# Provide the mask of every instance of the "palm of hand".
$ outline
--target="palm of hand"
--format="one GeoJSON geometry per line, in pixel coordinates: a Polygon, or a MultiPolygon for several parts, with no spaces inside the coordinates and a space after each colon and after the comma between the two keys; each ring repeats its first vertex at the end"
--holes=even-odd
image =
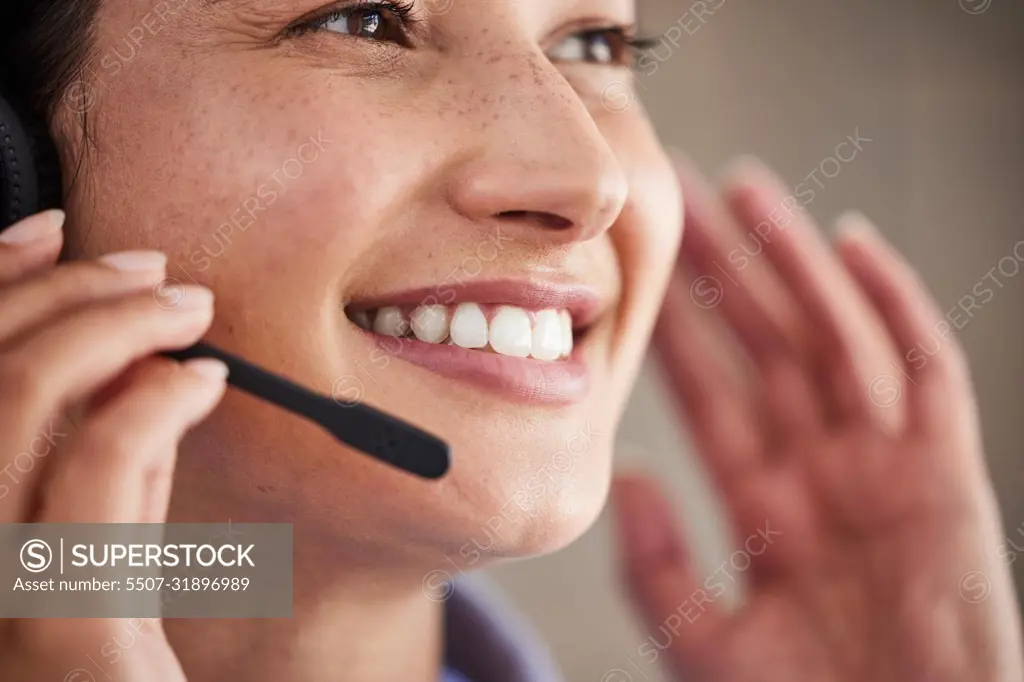
{"type": "Polygon", "coordinates": [[[960,669],[958,632],[942,619],[954,611],[969,615],[973,606],[958,592],[958,581],[973,568],[983,548],[973,532],[983,512],[957,496],[956,488],[922,463],[943,454],[928,446],[907,443],[880,433],[846,432],[794,444],[794,452],[775,456],[792,464],[753,473],[735,486],[734,509],[745,509],[742,539],[767,536],[770,540],[752,543],[748,559],[753,583],[749,602],[732,625],[715,631],[714,615],[706,625],[708,661],[707,680],[803,680],[814,681],[975,679],[969,671],[960,669]]]}
{"type": "MultiPolygon", "coordinates": [[[[619,479],[615,493],[625,547],[627,580],[665,661],[686,682],[808,682],[1021,680],[1019,628],[1007,569],[995,558],[1000,526],[986,476],[967,372],[959,349],[948,339],[938,354],[900,368],[904,381],[872,373],[891,365],[888,356],[872,364],[861,320],[837,304],[830,274],[845,269],[882,319],[896,348],[916,348],[940,317],[910,272],[876,235],[862,233],[840,245],[841,261],[825,262],[812,226],[790,225],[765,245],[765,253],[799,300],[816,338],[802,349],[742,285],[720,286],[719,306],[757,369],[759,390],[741,392],[714,361],[715,349],[693,332],[700,324],[684,288],[670,288],[655,340],[698,447],[731,513],[742,573],[749,587],[745,605],[731,614],[719,600],[722,581],[698,572],[672,520],[671,508],[648,479],[619,479]]],[[[699,274],[724,259],[709,225],[723,218],[693,176],[683,176],[688,206],[687,256],[699,274]]],[[[785,198],[780,187],[762,174],[734,199],[734,211],[754,225],[785,198]]]]}

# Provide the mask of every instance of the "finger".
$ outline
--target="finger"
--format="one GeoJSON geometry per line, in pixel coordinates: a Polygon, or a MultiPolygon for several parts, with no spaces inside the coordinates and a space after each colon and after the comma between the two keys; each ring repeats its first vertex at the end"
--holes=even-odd
{"type": "Polygon", "coordinates": [[[887,244],[870,221],[861,215],[850,213],[842,219],[841,253],[847,266],[886,324],[895,345],[902,353],[901,371],[908,377],[906,391],[910,429],[930,433],[945,431],[955,420],[974,413],[966,359],[951,329],[918,277],[902,257],[887,244]],[[937,352],[929,352],[939,344],[937,352]]]}
{"type": "MultiPolygon", "coordinates": [[[[800,341],[795,338],[797,325],[795,321],[787,325],[787,333],[783,333],[783,328],[763,310],[761,303],[755,299],[750,286],[742,286],[741,281],[751,271],[743,264],[748,262],[726,245],[740,230],[732,224],[736,221],[716,192],[690,163],[678,159],[676,166],[683,194],[686,198],[685,231],[681,254],[699,275],[716,279],[723,289],[719,309],[754,360],[760,363],[771,363],[779,354],[796,352],[800,341]]],[[[784,319],[796,318],[796,310],[782,310],[778,316],[784,319]]]]}
{"type": "MultiPolygon", "coordinates": [[[[173,308],[160,307],[150,295],[138,294],[116,301],[100,303],[44,325],[18,337],[0,352],[0,403],[5,407],[0,413],[0,468],[8,466],[13,455],[24,449],[48,418],[67,405],[78,403],[112,380],[135,361],[159,351],[186,347],[201,338],[212,320],[212,293],[201,287],[186,287],[180,305],[173,308]]],[[[0,502],[0,522],[17,520],[39,473],[35,467],[0,502]]]]}
{"type": "Polygon", "coordinates": [[[53,266],[58,258],[63,242],[63,227],[66,215],[60,210],[52,210],[33,215],[4,229],[0,234],[0,284],[14,281],[23,277],[53,266]]]}
{"type": "Polygon", "coordinates": [[[149,289],[161,280],[166,268],[166,255],[155,251],[134,251],[109,254],[100,258],[95,262],[78,262],[55,268],[0,290],[0,343],[27,328],[38,324],[47,318],[62,314],[90,302],[149,289]]]}
{"type": "Polygon", "coordinates": [[[760,432],[756,431],[757,416],[749,400],[740,388],[738,379],[729,373],[730,362],[723,351],[722,345],[713,339],[706,320],[701,319],[700,311],[690,296],[693,289],[683,273],[677,271],[671,279],[653,335],[653,345],[665,371],[669,388],[685,422],[693,436],[698,450],[722,492],[728,496],[737,478],[749,473],[762,465],[759,455],[763,450],[760,432]]]}
{"type": "Polygon", "coordinates": [[[715,191],[692,165],[680,159],[676,164],[686,203],[686,230],[681,253],[701,278],[721,289],[720,304],[716,307],[759,370],[762,399],[759,406],[766,417],[766,425],[772,432],[772,441],[784,440],[795,434],[803,434],[822,423],[823,415],[813,382],[797,359],[803,354],[805,332],[799,326],[797,312],[769,281],[764,269],[746,267],[743,263],[750,263],[745,250],[727,249],[726,242],[735,232],[734,219],[715,191]]]}
{"type": "Polygon", "coordinates": [[[227,368],[222,362],[210,359],[193,360],[181,365],[173,361],[153,359],[138,371],[130,384],[89,418],[61,462],[56,464],[42,497],[39,523],[104,523],[159,522],[165,519],[178,443],[186,431],[207,416],[223,395],[227,368]]]}
{"type": "Polygon", "coordinates": [[[746,160],[735,168],[726,183],[728,202],[740,221],[761,237],[765,254],[793,297],[799,302],[817,341],[817,358],[814,364],[829,411],[840,419],[858,419],[872,412],[885,424],[895,428],[902,422],[900,410],[884,410],[866,398],[865,387],[891,364],[896,357],[881,323],[799,202],[770,170],[755,160],[746,160]]]}
{"type": "Polygon", "coordinates": [[[686,546],[670,505],[655,482],[644,477],[620,476],[614,481],[612,490],[613,518],[624,581],[643,620],[660,648],[670,648],[673,665],[680,676],[698,666],[701,657],[714,651],[716,639],[729,619],[724,609],[702,589],[692,557],[686,546]]]}

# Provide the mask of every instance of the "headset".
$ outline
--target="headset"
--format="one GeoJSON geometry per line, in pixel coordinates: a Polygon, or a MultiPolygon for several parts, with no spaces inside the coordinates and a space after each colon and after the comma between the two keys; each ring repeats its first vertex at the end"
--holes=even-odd
{"type": "Polygon", "coordinates": [[[0,94],[0,230],[35,213],[60,206],[61,186],[60,166],[55,149],[47,133],[36,125],[31,117],[18,114],[9,98],[0,94]]]}
{"type": "MultiPolygon", "coordinates": [[[[202,342],[190,348],[163,354],[178,360],[200,357],[212,357],[222,360],[229,368],[228,383],[238,388],[318,424],[342,442],[376,459],[426,479],[440,479],[449,470],[450,450],[448,444],[408,423],[361,402],[346,402],[314,392],[233,355],[202,342]]],[[[0,231],[25,218],[41,211],[60,207],[62,203],[62,180],[59,156],[44,119],[3,90],[6,82],[0,79],[0,231]]]]}

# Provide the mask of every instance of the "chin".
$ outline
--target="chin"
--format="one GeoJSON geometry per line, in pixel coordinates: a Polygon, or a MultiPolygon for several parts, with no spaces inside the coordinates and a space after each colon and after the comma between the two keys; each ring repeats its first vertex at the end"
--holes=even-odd
{"type": "Polygon", "coordinates": [[[455,524],[460,530],[457,546],[448,548],[446,558],[463,570],[480,567],[499,560],[536,557],[562,549],[583,535],[598,517],[605,503],[610,485],[613,433],[595,431],[593,426],[585,425],[577,430],[577,438],[565,440],[559,450],[540,450],[549,453],[540,457],[534,452],[527,456],[532,466],[517,469],[529,473],[504,477],[504,483],[491,487],[484,481],[452,481],[464,493],[476,500],[471,519],[462,519],[455,524]]]}

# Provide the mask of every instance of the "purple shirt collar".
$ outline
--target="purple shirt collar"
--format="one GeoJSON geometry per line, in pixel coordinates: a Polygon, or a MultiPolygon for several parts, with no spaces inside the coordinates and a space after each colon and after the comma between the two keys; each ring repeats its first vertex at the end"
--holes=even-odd
{"type": "Polygon", "coordinates": [[[564,682],[548,648],[522,617],[490,582],[478,575],[456,581],[453,591],[446,604],[445,615],[445,669],[440,682],[564,682]]]}

